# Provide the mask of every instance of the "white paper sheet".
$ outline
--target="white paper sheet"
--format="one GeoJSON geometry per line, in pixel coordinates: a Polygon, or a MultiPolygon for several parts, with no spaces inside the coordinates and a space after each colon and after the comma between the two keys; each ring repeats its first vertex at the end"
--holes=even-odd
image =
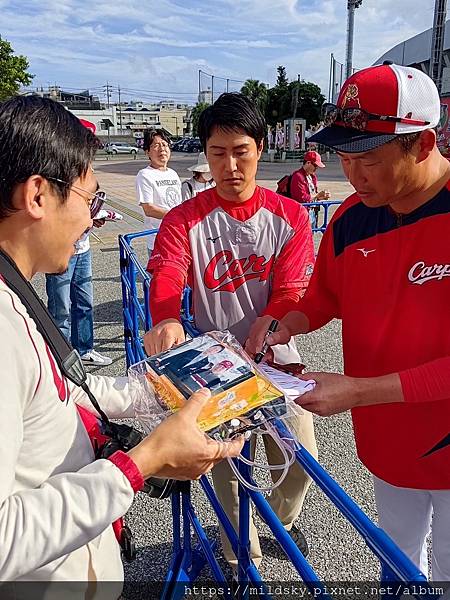
{"type": "Polygon", "coordinates": [[[305,393],[313,390],[316,384],[314,380],[303,381],[294,376],[278,370],[264,363],[260,363],[258,367],[277,387],[283,391],[287,399],[294,400],[305,393]]]}

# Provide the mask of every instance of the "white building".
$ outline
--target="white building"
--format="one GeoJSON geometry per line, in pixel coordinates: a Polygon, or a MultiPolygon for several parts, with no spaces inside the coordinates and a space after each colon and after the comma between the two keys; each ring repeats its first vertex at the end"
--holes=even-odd
{"type": "Polygon", "coordinates": [[[205,90],[201,91],[198,95],[198,101],[199,103],[203,103],[212,104],[212,91],[209,87],[205,90]]]}
{"type": "Polygon", "coordinates": [[[108,136],[108,129],[110,135],[132,135],[139,138],[145,129],[161,128],[173,136],[182,136],[190,133],[190,116],[191,108],[186,105],[164,102],[157,104],[147,104],[139,102],[124,103],[99,110],[71,110],[78,117],[93,122],[97,127],[97,135],[102,136],[108,136]]]}

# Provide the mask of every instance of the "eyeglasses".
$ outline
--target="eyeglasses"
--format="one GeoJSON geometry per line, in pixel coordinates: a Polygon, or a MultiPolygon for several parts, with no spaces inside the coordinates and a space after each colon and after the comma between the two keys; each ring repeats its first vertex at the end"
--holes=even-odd
{"type": "Polygon", "coordinates": [[[344,126],[365,132],[369,121],[393,122],[419,126],[429,125],[430,121],[417,120],[405,117],[382,115],[370,113],[360,108],[356,108],[350,107],[342,109],[336,105],[331,103],[325,103],[322,108],[322,119],[325,126],[329,126],[338,121],[342,122],[344,126]]]}
{"type": "Polygon", "coordinates": [[[103,205],[106,199],[106,192],[98,190],[94,193],[77,186],[70,184],[67,182],[58,178],[47,177],[46,179],[60,183],[64,184],[72,189],[77,192],[84,192],[85,194],[89,194],[89,198],[82,196],[85,201],[88,205],[90,210],[90,215],[93,220],[99,212],[103,205]]]}
{"type": "Polygon", "coordinates": [[[160,143],[152,144],[150,146],[151,149],[169,149],[170,147],[170,145],[168,143],[164,142],[160,143]]]}

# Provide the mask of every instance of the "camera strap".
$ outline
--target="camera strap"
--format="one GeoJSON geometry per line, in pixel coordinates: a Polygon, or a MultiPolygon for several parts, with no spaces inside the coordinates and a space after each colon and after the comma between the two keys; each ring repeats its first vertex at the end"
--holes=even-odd
{"type": "MultiPolygon", "coordinates": [[[[30,283],[22,274],[13,260],[5,252],[0,249],[0,275],[11,290],[19,297],[50,349],[55,360],[64,376],[77,386],[81,387],[100,416],[103,432],[118,443],[117,449],[131,447],[139,443],[141,434],[128,425],[112,423],[99,405],[87,384],[87,374],[78,352],[72,348],[53,320],[46,307],[30,283]]],[[[146,482],[145,490],[151,497],[164,499],[169,496],[174,486],[173,480],[150,477],[146,482]]],[[[128,528],[124,527],[126,539],[120,538],[125,554],[128,558],[133,554],[129,548],[131,543],[129,539],[131,533],[128,528]]]]}
{"type": "Polygon", "coordinates": [[[31,318],[35,323],[38,330],[48,345],[62,373],[75,385],[82,388],[99,414],[104,424],[109,426],[110,422],[87,385],[87,375],[80,356],[76,350],[72,348],[53,320],[46,307],[30,283],[22,274],[15,263],[4,251],[0,249],[0,274],[9,287],[20,299],[26,308],[31,318]]]}

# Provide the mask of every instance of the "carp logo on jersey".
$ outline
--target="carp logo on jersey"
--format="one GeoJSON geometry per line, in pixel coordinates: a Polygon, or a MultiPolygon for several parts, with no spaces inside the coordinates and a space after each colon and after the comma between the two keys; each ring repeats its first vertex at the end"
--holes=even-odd
{"type": "Polygon", "coordinates": [[[261,282],[265,281],[269,278],[275,258],[275,254],[268,259],[263,256],[259,256],[252,254],[246,258],[234,258],[232,252],[228,250],[224,250],[217,253],[210,261],[205,270],[203,279],[206,287],[214,292],[236,292],[237,289],[250,280],[257,279],[261,282]]]}

